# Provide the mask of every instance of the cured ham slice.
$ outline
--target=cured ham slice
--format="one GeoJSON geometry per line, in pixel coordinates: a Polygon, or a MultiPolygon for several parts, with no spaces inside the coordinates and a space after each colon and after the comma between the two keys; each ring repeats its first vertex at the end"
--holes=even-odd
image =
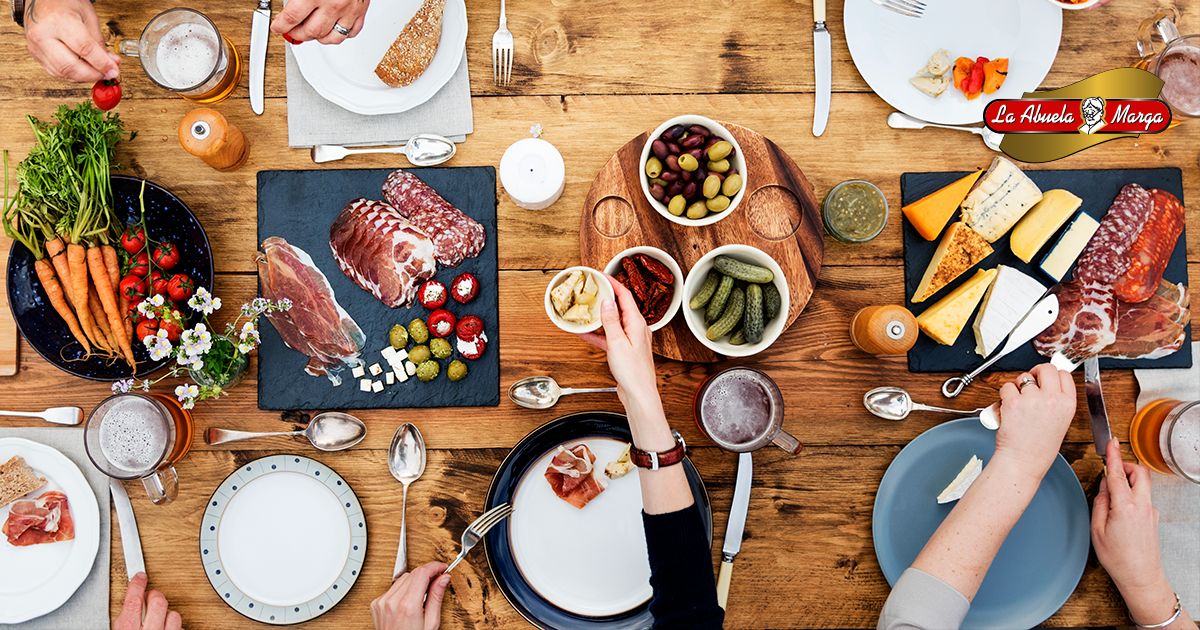
{"type": "Polygon", "coordinates": [[[466,258],[477,256],[486,244],[486,234],[482,225],[456,208],[413,174],[403,170],[397,170],[387,177],[382,190],[384,197],[390,204],[432,238],[435,248],[435,255],[438,262],[447,267],[456,267],[466,258]]]}
{"type": "Polygon", "coordinates": [[[565,448],[560,445],[544,475],[558,497],[580,509],[606,489],[607,482],[602,478],[595,475],[595,456],[584,443],[565,448]]]}
{"type": "Polygon", "coordinates": [[[1168,355],[1180,349],[1185,341],[1185,328],[1190,320],[1189,297],[1187,287],[1160,280],[1156,290],[1147,300],[1137,303],[1130,303],[1118,299],[1116,306],[1118,320],[1116,340],[1100,352],[1100,356],[1123,359],[1153,359],[1168,355]]]}
{"type": "Polygon", "coordinates": [[[13,503],[6,521],[0,531],[6,536],[9,543],[15,546],[26,546],[72,540],[75,536],[73,520],[70,513],[66,495],[56,491],[49,491],[33,500],[22,500],[13,503]]]}
{"type": "Polygon", "coordinates": [[[1056,285],[1051,292],[1059,296],[1059,314],[1056,321],[1034,339],[1034,348],[1044,356],[1050,356],[1059,351],[1096,355],[1117,339],[1116,314],[1116,301],[1111,288],[1107,284],[1075,280],[1056,285]]]}
{"type": "Polygon", "coordinates": [[[411,305],[420,284],[434,275],[436,270],[434,241],[421,229],[403,216],[390,204],[360,198],[348,203],[335,220],[330,229],[330,246],[340,269],[353,281],[392,308],[411,305]]]}
{"type": "Polygon", "coordinates": [[[338,303],[326,276],[317,268],[308,254],[279,237],[271,237],[262,242],[263,252],[255,254],[262,296],[271,300],[289,299],[293,305],[288,311],[270,311],[265,314],[287,346],[311,357],[304,371],[311,375],[325,375],[335,386],[341,383],[340,373],[346,366],[355,367],[363,365],[360,355],[366,337],[360,327],[338,303]]]}

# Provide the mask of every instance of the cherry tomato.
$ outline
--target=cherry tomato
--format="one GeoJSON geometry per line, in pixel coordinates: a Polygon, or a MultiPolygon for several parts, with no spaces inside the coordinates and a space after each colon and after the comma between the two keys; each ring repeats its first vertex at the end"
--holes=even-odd
{"type": "Polygon", "coordinates": [[[171,270],[179,263],[179,253],[177,247],[172,243],[168,241],[164,241],[157,246],[152,255],[152,259],[154,263],[164,270],[171,270]]]}
{"type": "Polygon", "coordinates": [[[181,313],[177,310],[173,310],[165,317],[161,318],[159,325],[159,329],[166,330],[168,334],[168,340],[174,342],[178,340],[183,330],[184,321],[181,313]]]}
{"type": "Polygon", "coordinates": [[[427,326],[430,334],[436,337],[443,338],[454,332],[456,323],[456,317],[450,312],[444,309],[437,309],[431,313],[427,321],[427,326]]]}
{"type": "Polygon", "coordinates": [[[456,301],[464,304],[469,302],[476,297],[479,289],[479,282],[470,272],[465,272],[458,275],[452,283],[451,297],[456,301]]]}
{"type": "Polygon", "coordinates": [[[170,299],[177,301],[184,301],[191,297],[195,289],[195,283],[185,274],[175,274],[168,282],[167,289],[170,299]]]}
{"type": "Polygon", "coordinates": [[[460,319],[456,327],[456,333],[459,339],[466,341],[471,341],[484,330],[483,323],[481,319],[473,315],[469,315],[460,319]]]}
{"type": "Polygon", "coordinates": [[[440,282],[436,280],[427,280],[420,288],[418,294],[418,298],[421,304],[426,308],[432,310],[440,308],[446,303],[447,293],[445,286],[440,282]]]}
{"type": "Polygon", "coordinates": [[[149,256],[144,252],[138,252],[131,263],[130,273],[142,277],[146,277],[150,272],[150,265],[149,256]]]}
{"type": "Polygon", "coordinates": [[[169,291],[168,287],[170,279],[164,276],[159,270],[155,270],[151,274],[149,279],[150,285],[149,295],[161,295],[169,299],[169,291]]]}
{"type": "Polygon", "coordinates": [[[124,277],[119,284],[119,295],[132,302],[141,301],[146,295],[146,284],[145,279],[134,274],[131,274],[124,277]]]}
{"type": "Polygon", "coordinates": [[[95,83],[92,89],[92,97],[95,104],[100,110],[107,111],[111,110],[120,102],[122,95],[119,79],[103,79],[95,83]]]}
{"type": "Polygon", "coordinates": [[[144,229],[139,225],[128,227],[121,237],[121,246],[128,252],[132,254],[136,254],[142,251],[146,244],[146,239],[144,229]]]}
{"type": "Polygon", "coordinates": [[[142,319],[137,323],[135,333],[137,341],[143,341],[146,337],[155,336],[159,328],[159,324],[157,319],[142,319]]]}

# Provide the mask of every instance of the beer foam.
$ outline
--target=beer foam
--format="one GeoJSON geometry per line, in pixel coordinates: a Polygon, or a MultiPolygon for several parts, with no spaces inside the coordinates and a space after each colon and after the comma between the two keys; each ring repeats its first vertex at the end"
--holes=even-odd
{"type": "Polygon", "coordinates": [[[1172,48],[1169,55],[1160,59],[1157,74],[1164,82],[1160,97],[1178,110],[1192,116],[1200,116],[1200,49],[1193,46],[1181,45],[1172,48]]]}
{"type": "Polygon", "coordinates": [[[772,427],[774,408],[772,389],[763,383],[761,377],[755,372],[736,370],[717,376],[709,387],[701,407],[705,428],[710,437],[724,446],[735,447],[750,444],[762,438],[772,427]]]}
{"type": "Polygon", "coordinates": [[[117,401],[105,414],[99,429],[99,443],[105,460],[115,468],[137,474],[150,471],[158,464],[165,451],[170,437],[167,423],[162,418],[159,412],[150,402],[133,397],[117,401]]]}
{"type": "Polygon", "coordinates": [[[203,25],[190,23],[184,23],[173,27],[159,41],[156,51],[155,64],[162,80],[173,88],[182,89],[197,87],[209,78],[217,64],[220,52],[220,43],[215,32],[203,25]]]}

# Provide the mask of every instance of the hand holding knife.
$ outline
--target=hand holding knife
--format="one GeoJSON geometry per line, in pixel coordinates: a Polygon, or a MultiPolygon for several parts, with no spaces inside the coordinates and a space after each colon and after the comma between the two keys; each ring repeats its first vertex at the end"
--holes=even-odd
{"type": "Polygon", "coordinates": [[[131,581],[136,574],[146,572],[142,549],[136,521],[131,502],[122,481],[110,478],[110,491],[112,495],[114,509],[116,513],[127,571],[127,579],[131,581]]]}

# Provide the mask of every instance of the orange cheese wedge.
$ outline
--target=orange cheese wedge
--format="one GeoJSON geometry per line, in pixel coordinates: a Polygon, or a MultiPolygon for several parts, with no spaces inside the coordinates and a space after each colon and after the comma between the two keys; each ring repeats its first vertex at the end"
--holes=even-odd
{"type": "Polygon", "coordinates": [[[931,194],[903,207],[902,211],[923,238],[930,241],[935,240],[983,172],[979,170],[931,194]]]}

